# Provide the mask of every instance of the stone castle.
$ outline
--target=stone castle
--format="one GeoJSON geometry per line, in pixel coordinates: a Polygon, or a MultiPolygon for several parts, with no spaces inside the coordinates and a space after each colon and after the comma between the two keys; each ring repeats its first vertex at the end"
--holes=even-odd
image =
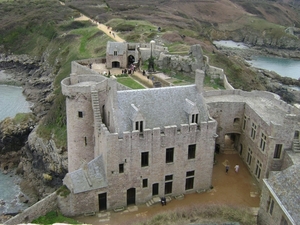
{"type": "MultiPolygon", "coordinates": [[[[72,62],[72,70],[70,76],[62,81],[62,92],[66,96],[68,143],[68,173],[64,179],[64,183],[72,193],[60,202],[60,208],[65,215],[73,216],[81,214],[125,207],[132,204],[142,204],[156,197],[180,195],[210,189],[212,182],[212,175],[215,151],[226,152],[229,148],[225,139],[230,139],[233,147],[248,166],[249,170],[257,180],[262,190],[261,207],[259,213],[259,224],[299,224],[299,195],[300,110],[280,100],[279,96],[268,92],[258,91],[247,92],[235,89],[207,91],[203,90],[203,80],[209,69],[205,67],[195,69],[195,84],[138,90],[131,90],[117,82],[115,77],[106,77],[77,62],[72,62]],[[285,179],[290,174],[296,181],[285,179]],[[295,197],[292,203],[288,199],[293,196],[295,197]],[[275,182],[284,180],[284,185],[275,182]]],[[[140,58],[148,58],[153,46],[146,46],[149,50],[141,53],[142,44],[118,43],[108,43],[106,60],[107,68],[124,67],[140,58]]],[[[165,52],[165,48],[158,48],[160,52],[165,52]]]]}

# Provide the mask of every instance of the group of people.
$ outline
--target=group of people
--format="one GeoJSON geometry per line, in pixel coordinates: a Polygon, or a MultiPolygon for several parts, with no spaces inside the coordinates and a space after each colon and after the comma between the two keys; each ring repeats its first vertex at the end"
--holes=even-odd
{"type": "MultiPolygon", "coordinates": [[[[234,169],[237,174],[239,170],[239,166],[237,163],[234,168],[234,169]]],[[[229,170],[229,166],[228,163],[225,167],[225,170],[226,174],[227,174],[229,170]]]]}

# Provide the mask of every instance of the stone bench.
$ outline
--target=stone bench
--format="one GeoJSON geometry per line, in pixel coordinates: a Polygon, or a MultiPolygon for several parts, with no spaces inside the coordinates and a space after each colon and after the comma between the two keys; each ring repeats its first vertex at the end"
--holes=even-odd
{"type": "Polygon", "coordinates": [[[117,207],[112,210],[115,212],[120,212],[125,210],[125,207],[123,206],[121,207],[117,207]]]}
{"type": "Polygon", "coordinates": [[[84,216],[93,216],[97,213],[93,211],[92,212],[88,212],[84,213],[84,216]]]}

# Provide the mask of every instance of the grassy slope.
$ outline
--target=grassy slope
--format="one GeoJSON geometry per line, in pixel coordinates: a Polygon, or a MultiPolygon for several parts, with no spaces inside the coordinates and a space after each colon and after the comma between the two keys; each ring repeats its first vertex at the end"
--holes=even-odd
{"type": "Polygon", "coordinates": [[[70,64],[72,60],[104,56],[106,43],[109,39],[88,22],[74,22],[73,17],[78,16],[80,11],[101,22],[105,22],[115,30],[119,31],[121,36],[127,41],[138,42],[148,42],[158,35],[165,41],[171,52],[188,52],[190,45],[198,43],[202,44],[205,54],[209,55],[211,64],[223,68],[234,87],[246,90],[258,89],[264,90],[256,76],[236,59],[213,52],[210,42],[215,30],[218,29],[225,33],[240,27],[246,27],[250,30],[254,30],[260,33],[264,31],[266,35],[277,37],[283,35],[284,25],[293,22],[298,25],[296,10],[290,7],[270,2],[268,4],[264,1],[253,4],[246,1],[231,1],[225,0],[209,3],[200,1],[196,2],[168,1],[159,2],[152,0],[146,1],[128,1],[126,5],[114,0],[108,2],[92,0],[87,1],[73,0],[64,1],[70,8],[61,5],[58,1],[50,0],[40,0],[8,1],[0,0],[0,46],[0,50],[20,54],[24,53],[44,59],[53,68],[53,72],[56,76],[54,83],[56,97],[51,110],[47,114],[39,131],[45,138],[50,137],[53,132],[59,146],[66,146],[66,123],[64,98],[60,90],[60,81],[70,74],[70,64]],[[271,16],[276,11],[280,22],[271,16]],[[158,33],[156,28],[162,24],[162,32],[158,33]],[[222,14],[217,4],[222,7],[222,14]],[[282,23],[276,26],[275,22],[282,23]]]}

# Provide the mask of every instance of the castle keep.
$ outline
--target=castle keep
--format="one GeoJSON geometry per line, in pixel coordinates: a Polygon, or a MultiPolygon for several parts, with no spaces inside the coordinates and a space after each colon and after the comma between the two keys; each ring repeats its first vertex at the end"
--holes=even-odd
{"type": "MultiPolygon", "coordinates": [[[[62,213],[71,216],[126,206],[132,204],[142,204],[154,197],[174,196],[211,188],[214,151],[227,152],[234,147],[248,166],[249,170],[257,180],[261,188],[265,187],[268,178],[272,171],[279,171],[295,164],[290,155],[297,155],[300,136],[299,110],[280,100],[277,95],[267,92],[257,91],[247,92],[239,90],[227,90],[203,91],[204,71],[197,69],[193,85],[167,87],[139,90],[130,90],[117,82],[115,77],[105,77],[76,62],[72,62],[72,71],[69,77],[62,81],[62,92],[66,96],[68,140],[68,163],[69,171],[63,182],[72,192],[61,204],[62,213]]],[[[287,222],[292,220],[282,207],[274,208],[287,222]]],[[[271,217],[262,212],[263,224],[271,224],[271,217]]],[[[115,60],[110,60],[108,64],[114,67],[122,65],[115,60]]],[[[271,192],[266,191],[266,196],[271,192]]]]}

